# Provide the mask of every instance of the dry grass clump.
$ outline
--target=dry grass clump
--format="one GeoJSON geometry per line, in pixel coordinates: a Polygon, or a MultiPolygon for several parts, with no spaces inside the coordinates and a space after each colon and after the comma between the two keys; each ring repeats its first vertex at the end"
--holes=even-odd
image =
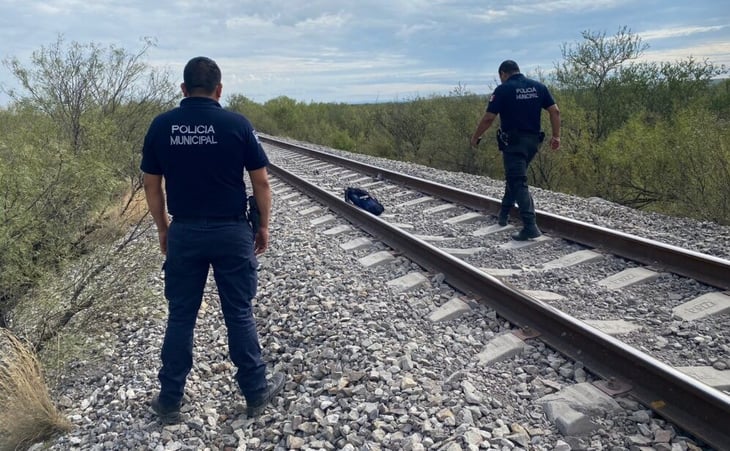
{"type": "Polygon", "coordinates": [[[38,360],[32,350],[6,329],[0,329],[0,451],[6,451],[26,449],[34,443],[44,441],[58,434],[69,431],[73,425],[58,412],[50,397],[38,360]]]}

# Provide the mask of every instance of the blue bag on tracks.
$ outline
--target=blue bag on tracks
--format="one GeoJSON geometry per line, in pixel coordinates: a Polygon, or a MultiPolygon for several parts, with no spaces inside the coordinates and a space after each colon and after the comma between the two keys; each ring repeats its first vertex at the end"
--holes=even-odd
{"type": "Polygon", "coordinates": [[[353,204],[377,216],[378,216],[384,211],[384,207],[377,199],[373,197],[364,189],[352,187],[345,188],[345,201],[353,204]]]}

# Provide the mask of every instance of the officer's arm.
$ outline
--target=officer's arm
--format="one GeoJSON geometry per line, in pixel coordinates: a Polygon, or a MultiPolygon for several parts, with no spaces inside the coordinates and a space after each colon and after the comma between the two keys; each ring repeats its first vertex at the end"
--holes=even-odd
{"type": "Polygon", "coordinates": [[[554,104],[547,108],[549,115],[552,130],[551,147],[553,150],[557,150],[560,146],[560,137],[561,123],[560,112],[557,104],[554,104]]]}
{"type": "Polygon", "coordinates": [[[485,113],[477,127],[471,139],[471,146],[476,147],[478,143],[480,137],[487,131],[494,121],[497,116],[493,113],[489,112],[485,112],[485,113]]]}
{"type": "Polygon", "coordinates": [[[260,218],[259,228],[255,233],[254,251],[256,255],[260,255],[268,249],[269,235],[269,230],[268,232],[270,214],[272,202],[272,197],[266,167],[265,167],[248,172],[252,184],[253,194],[256,200],[257,206],[259,210],[260,218]]]}
{"type": "Polygon", "coordinates": [[[167,234],[169,223],[168,217],[166,211],[164,193],[162,185],[163,175],[143,173],[143,184],[148,208],[154,220],[157,227],[161,250],[163,254],[166,254],[167,240],[167,234]]]}
{"type": "Polygon", "coordinates": [[[268,229],[269,225],[269,221],[272,202],[272,196],[267,171],[266,167],[265,167],[248,172],[252,183],[253,194],[256,200],[260,215],[260,228],[268,229]]]}

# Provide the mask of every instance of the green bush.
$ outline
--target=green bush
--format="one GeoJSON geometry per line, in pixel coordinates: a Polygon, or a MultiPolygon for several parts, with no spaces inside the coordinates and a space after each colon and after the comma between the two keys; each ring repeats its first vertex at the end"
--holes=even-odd
{"type": "Polygon", "coordinates": [[[6,315],[24,293],[42,276],[59,270],[66,261],[91,250],[95,243],[89,239],[109,222],[119,225],[119,217],[131,213],[133,204],[141,187],[139,168],[140,150],[146,128],[154,115],[173,105],[179,94],[165,74],[152,69],[140,60],[153,43],[147,40],[137,54],[111,46],[105,49],[97,44],[65,43],[60,36],[56,42],[33,53],[28,64],[16,58],[7,58],[4,62],[18,80],[22,89],[8,92],[13,101],[9,110],[0,110],[0,256],[0,326],[7,326],[6,315]]]}

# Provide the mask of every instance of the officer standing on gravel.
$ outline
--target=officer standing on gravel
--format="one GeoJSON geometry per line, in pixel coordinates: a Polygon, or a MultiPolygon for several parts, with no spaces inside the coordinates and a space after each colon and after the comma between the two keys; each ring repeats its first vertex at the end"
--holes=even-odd
{"type": "Polygon", "coordinates": [[[520,241],[537,238],[542,234],[536,224],[534,204],[527,183],[527,168],[538,151],[538,147],[544,138],[544,133],[541,132],[540,117],[542,109],[546,109],[549,115],[552,131],[550,146],[552,150],[558,150],[560,146],[560,113],[558,107],[546,86],[521,74],[517,63],[511,60],[505,60],[499,67],[498,72],[502,84],[497,87],[491,96],[485,113],[471,139],[471,147],[476,148],[482,136],[493,123],[497,115],[500,115],[501,126],[497,133],[498,144],[503,156],[506,185],[498,220],[500,225],[506,226],[511,207],[517,203],[523,224],[522,230],[512,235],[513,239],[520,241]]]}
{"type": "Polygon", "coordinates": [[[227,330],[230,357],[238,369],[236,379],[246,400],[248,417],[259,415],[284,385],[284,375],[277,372],[267,384],[265,364],[262,360],[252,308],[257,285],[256,257],[267,249],[269,237],[268,227],[271,204],[271,193],[267,172],[268,159],[249,121],[242,115],[224,110],[219,103],[222,90],[220,69],[214,61],[205,57],[195,57],[184,67],[183,99],[178,107],[154,118],[145,138],[141,165],[148,207],[156,224],[162,253],[166,254],[165,271],[165,295],[168,301],[169,314],[161,354],[162,366],[159,372],[161,391],[151,403],[152,408],[164,423],[178,422],[187,375],[191,369],[194,328],[209,270],[212,266],[227,330]],[[260,215],[259,229],[254,234],[246,217],[246,190],[243,170],[248,171],[260,215]],[[167,221],[166,200],[172,222],[167,221]]]}

